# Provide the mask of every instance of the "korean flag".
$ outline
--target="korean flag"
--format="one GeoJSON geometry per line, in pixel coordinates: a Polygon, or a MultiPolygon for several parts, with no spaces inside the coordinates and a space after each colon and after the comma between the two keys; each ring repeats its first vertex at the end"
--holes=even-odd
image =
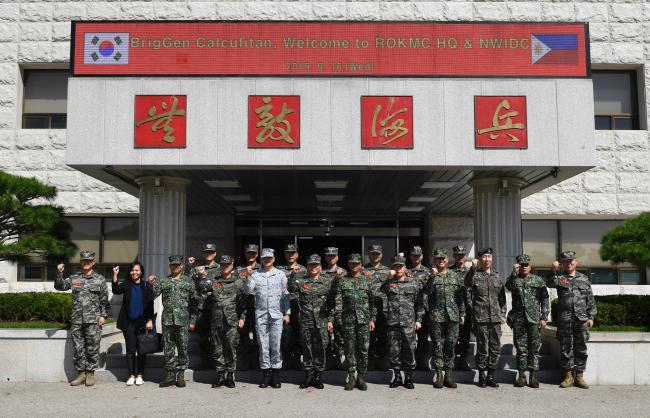
{"type": "Polygon", "coordinates": [[[129,52],[129,33],[84,33],[84,64],[128,64],[129,52]]]}

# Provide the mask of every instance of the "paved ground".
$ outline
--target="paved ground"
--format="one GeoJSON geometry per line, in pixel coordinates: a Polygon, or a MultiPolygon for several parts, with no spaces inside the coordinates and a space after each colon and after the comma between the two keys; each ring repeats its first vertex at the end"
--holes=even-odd
{"type": "Polygon", "coordinates": [[[346,392],[339,386],[328,385],[324,390],[301,390],[294,384],[284,384],[281,389],[260,389],[253,383],[239,383],[236,389],[212,389],[208,384],[189,382],[186,388],[158,388],[156,384],[148,382],[142,387],[127,387],[121,382],[100,382],[93,388],[78,387],[73,388],[63,383],[0,383],[0,417],[71,416],[97,417],[110,416],[127,417],[166,416],[208,416],[337,417],[372,417],[469,416],[566,416],[598,416],[650,416],[650,387],[630,386],[593,386],[590,390],[560,389],[553,385],[545,385],[535,390],[527,388],[519,389],[506,384],[497,389],[481,389],[472,385],[460,385],[457,390],[434,389],[429,385],[417,385],[415,390],[391,389],[384,385],[370,384],[367,392],[354,391],[346,392]]]}

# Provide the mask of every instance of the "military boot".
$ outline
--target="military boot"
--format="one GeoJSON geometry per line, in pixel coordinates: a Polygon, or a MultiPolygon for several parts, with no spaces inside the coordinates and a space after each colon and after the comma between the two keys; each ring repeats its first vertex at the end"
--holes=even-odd
{"type": "Polygon", "coordinates": [[[569,388],[569,387],[573,386],[574,382],[573,371],[571,370],[567,370],[564,379],[560,384],[560,388],[569,388]]]}
{"type": "Polygon", "coordinates": [[[582,389],[589,389],[589,385],[585,382],[584,377],[583,371],[576,371],[576,373],[574,385],[575,386],[582,389]]]}
{"type": "Polygon", "coordinates": [[[281,388],[280,370],[278,369],[272,369],[271,382],[271,386],[276,389],[281,388]]]}
{"type": "Polygon", "coordinates": [[[518,375],[518,377],[514,385],[514,386],[519,388],[524,387],[527,385],[526,377],[525,375],[525,371],[523,370],[519,370],[518,375]]]}
{"type": "Polygon", "coordinates": [[[321,380],[321,373],[320,371],[316,371],[313,376],[313,379],[311,383],[314,388],[319,389],[324,389],[324,385],[321,380]]]}
{"type": "Polygon", "coordinates": [[[213,388],[215,388],[223,386],[224,382],[224,375],[223,371],[217,371],[216,378],[215,382],[212,385],[213,388]]]}
{"type": "Polygon", "coordinates": [[[366,391],[367,389],[367,385],[365,381],[365,378],[364,373],[358,373],[356,381],[356,386],[359,390],[366,391]]]}
{"type": "Polygon", "coordinates": [[[488,369],[487,377],[486,381],[487,385],[494,388],[498,388],[500,386],[499,385],[496,381],[494,374],[495,374],[495,370],[493,369],[488,369]]]}
{"type": "Polygon", "coordinates": [[[181,388],[186,386],[186,382],[184,376],[184,370],[178,370],[176,376],[176,382],[175,382],[177,387],[181,388]]]}
{"type": "Polygon", "coordinates": [[[302,389],[308,388],[311,384],[313,379],[313,374],[312,370],[307,370],[305,373],[305,377],[304,381],[298,386],[302,389]]]}
{"type": "Polygon", "coordinates": [[[534,388],[539,388],[539,381],[537,375],[537,371],[535,370],[530,370],[529,373],[529,387],[534,388]]]}
{"type": "Polygon", "coordinates": [[[414,384],[412,380],[412,375],[413,371],[411,370],[406,370],[405,373],[404,384],[403,386],[408,389],[414,389],[414,384]]]}
{"type": "Polygon", "coordinates": [[[436,378],[433,384],[434,388],[440,389],[443,388],[444,384],[443,375],[443,371],[441,368],[437,368],[436,371],[436,378]]]}
{"type": "Polygon", "coordinates": [[[73,380],[70,383],[71,386],[78,386],[84,384],[86,380],[86,373],[82,371],[83,372],[79,372],[79,375],[73,380]]]}
{"type": "Polygon", "coordinates": [[[393,371],[394,375],[392,380],[389,385],[390,388],[396,388],[400,386],[402,386],[403,383],[401,373],[399,369],[393,369],[393,371]]]}
{"type": "Polygon", "coordinates": [[[88,371],[86,372],[86,376],[85,385],[88,386],[94,386],[95,384],[95,382],[94,371],[88,371]]]}
{"type": "Polygon", "coordinates": [[[347,391],[353,390],[356,386],[356,382],[355,373],[353,372],[349,372],[348,375],[348,379],[344,388],[347,391]]]}
{"type": "Polygon", "coordinates": [[[175,372],[167,371],[166,376],[162,382],[160,382],[159,387],[169,387],[175,384],[176,380],[175,372]]]}
{"type": "Polygon", "coordinates": [[[235,386],[234,376],[234,372],[227,372],[227,375],[224,384],[227,388],[234,388],[235,386]]]}
{"type": "Polygon", "coordinates": [[[261,388],[265,388],[271,385],[271,370],[267,369],[263,369],[265,370],[262,370],[263,378],[262,376],[262,381],[259,386],[261,388]]]}
{"type": "Polygon", "coordinates": [[[448,387],[449,388],[457,388],[457,384],[456,383],[453,379],[452,372],[452,368],[447,368],[445,372],[444,382],[444,386],[448,387]]]}
{"type": "Polygon", "coordinates": [[[479,369],[478,374],[478,386],[482,388],[485,388],[487,384],[486,379],[485,369],[479,369]]]}

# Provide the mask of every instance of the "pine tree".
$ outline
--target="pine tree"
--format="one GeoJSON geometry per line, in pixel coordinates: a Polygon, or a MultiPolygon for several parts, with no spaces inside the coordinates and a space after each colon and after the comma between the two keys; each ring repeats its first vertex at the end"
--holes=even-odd
{"type": "Polygon", "coordinates": [[[608,260],[614,263],[628,262],[640,267],[650,265],[650,212],[643,212],[636,217],[628,219],[622,224],[613,229],[604,235],[601,240],[600,256],[604,261],[608,260]]]}
{"type": "Polygon", "coordinates": [[[49,261],[60,261],[73,255],[76,250],[76,245],[69,240],[70,228],[69,224],[64,220],[62,208],[51,203],[56,196],[56,189],[35,179],[17,176],[0,171],[0,261],[25,262],[34,257],[42,257],[49,261]]]}

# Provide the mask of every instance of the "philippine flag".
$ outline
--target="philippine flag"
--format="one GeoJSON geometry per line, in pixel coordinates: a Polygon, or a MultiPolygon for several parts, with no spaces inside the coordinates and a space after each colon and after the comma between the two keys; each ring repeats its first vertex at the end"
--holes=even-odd
{"type": "Polygon", "coordinates": [[[532,64],[545,64],[574,65],[578,63],[579,56],[577,34],[531,34],[531,41],[532,64]]]}
{"type": "Polygon", "coordinates": [[[129,33],[84,33],[84,64],[128,64],[129,52],[129,33]]]}

